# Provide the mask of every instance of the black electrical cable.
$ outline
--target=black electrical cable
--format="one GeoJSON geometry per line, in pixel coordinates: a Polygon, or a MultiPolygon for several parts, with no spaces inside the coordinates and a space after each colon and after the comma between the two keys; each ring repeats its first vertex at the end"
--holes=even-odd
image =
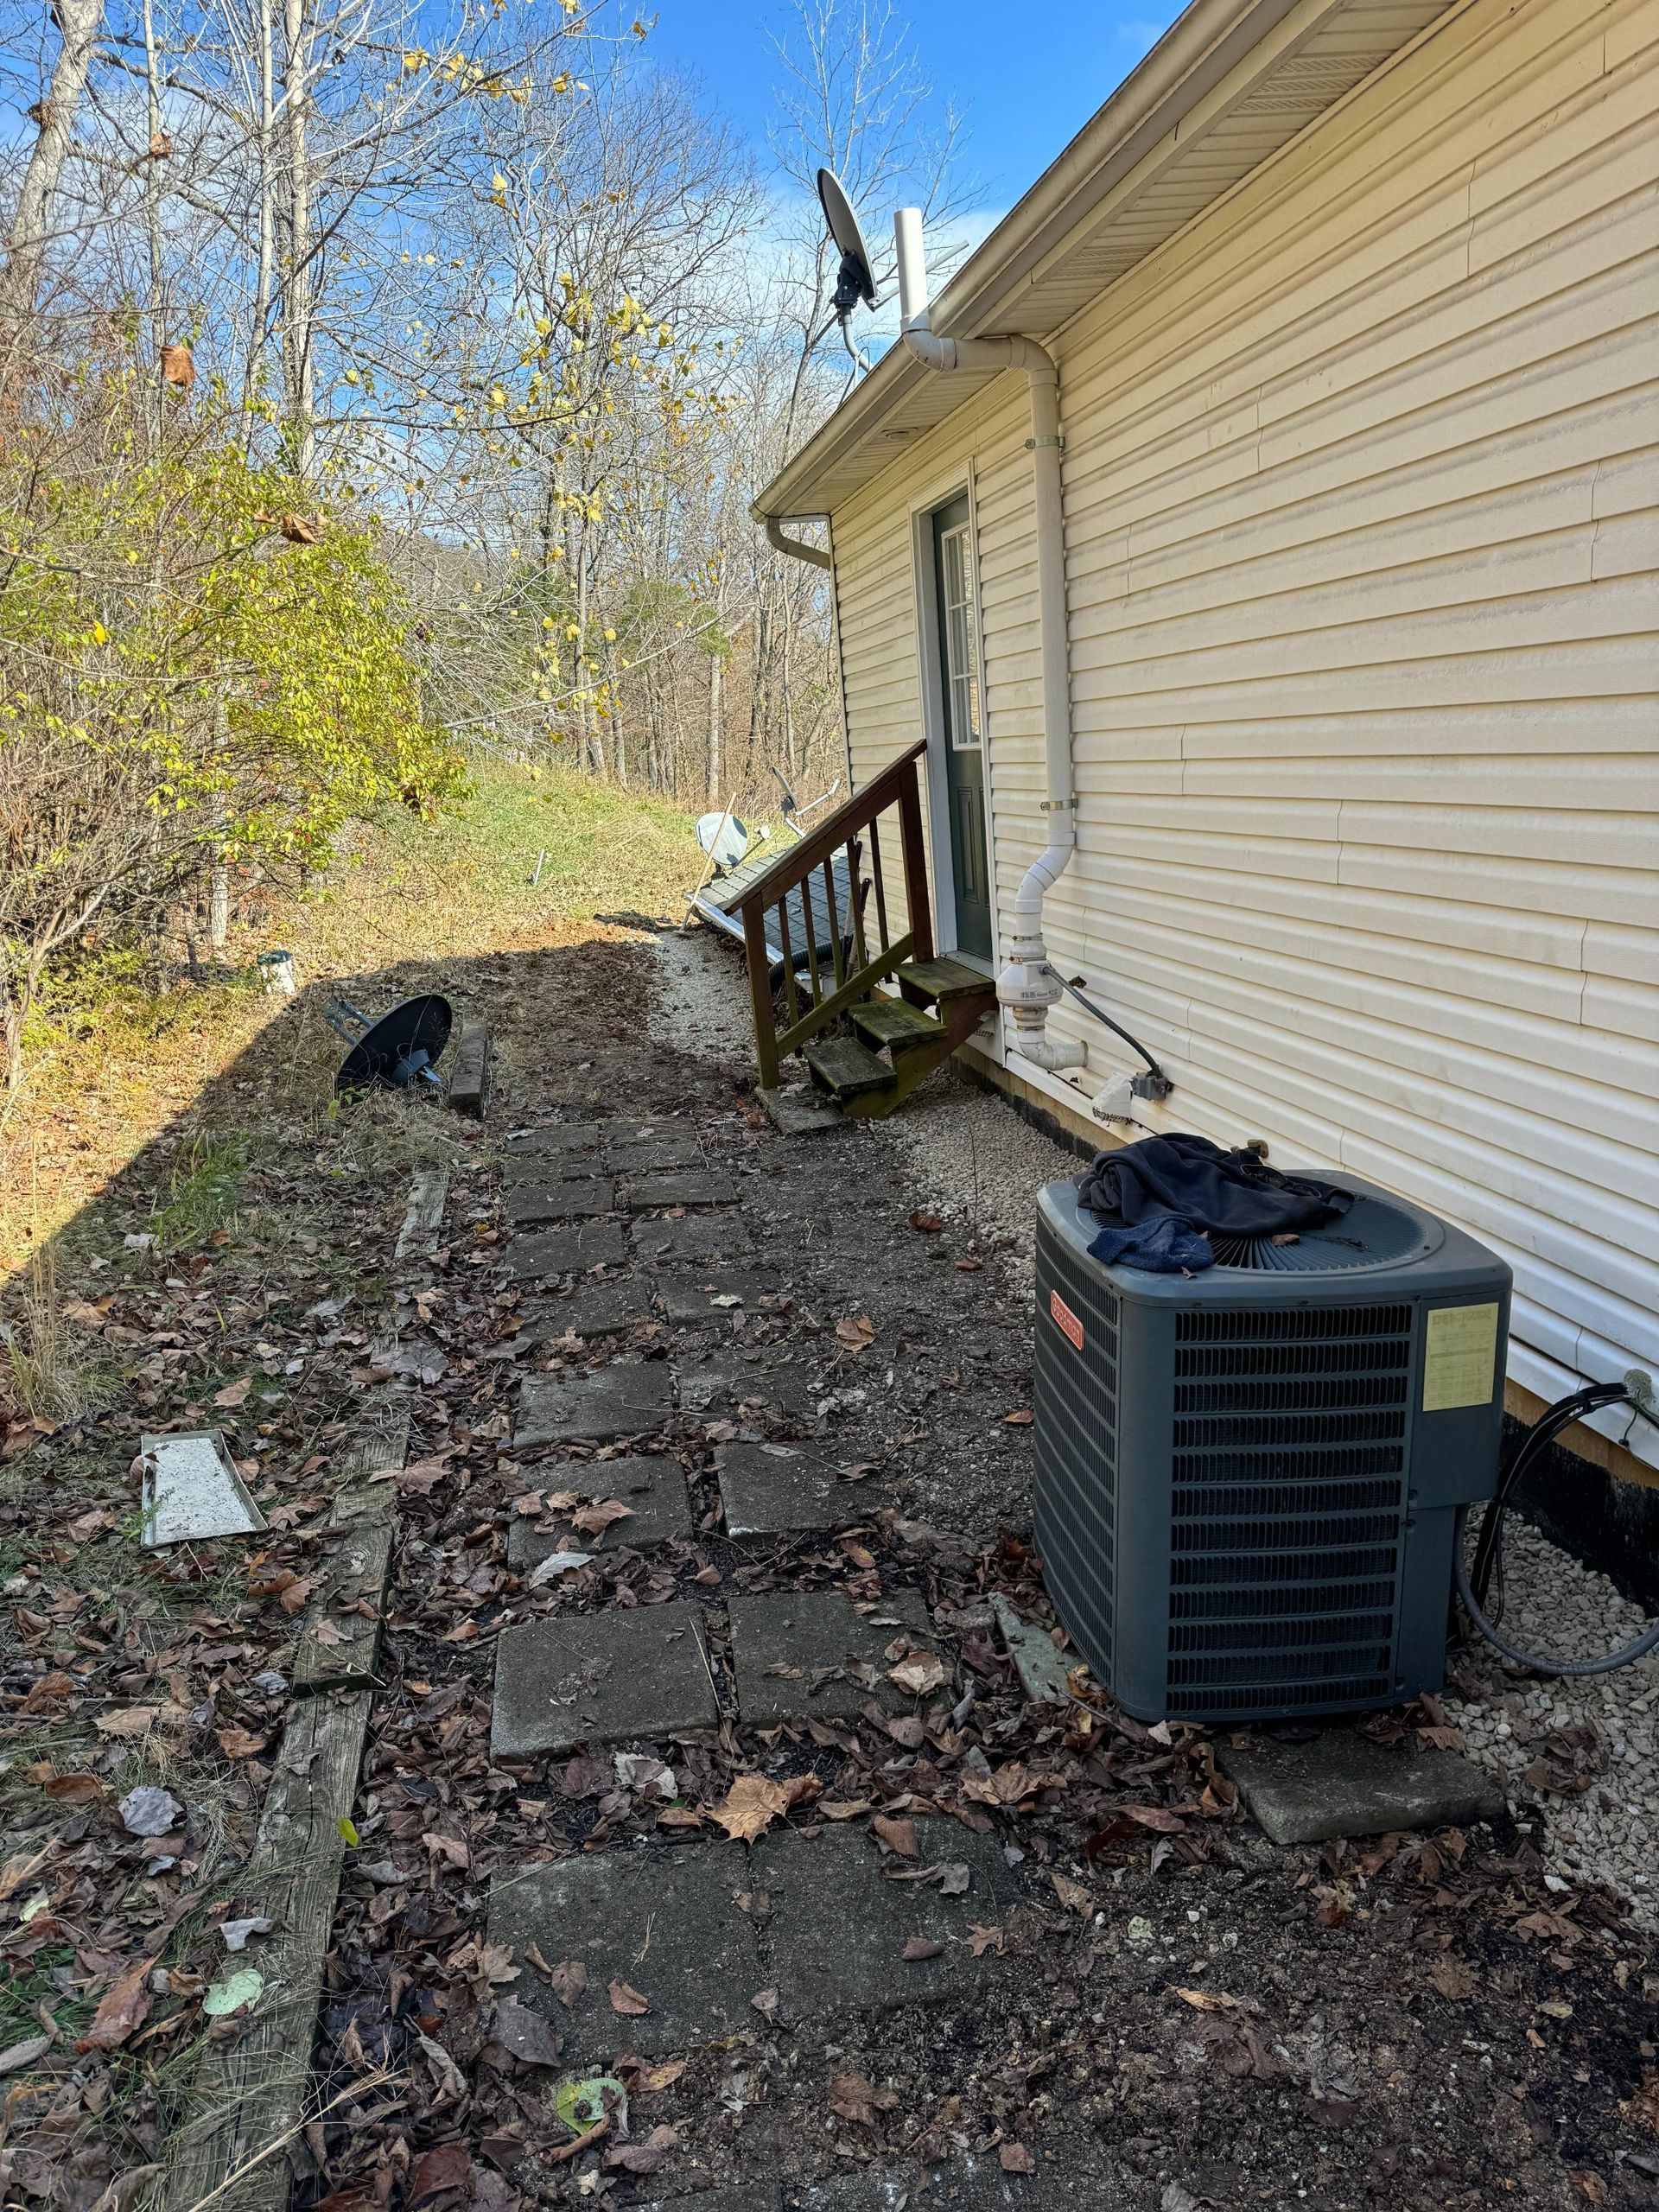
{"type": "Polygon", "coordinates": [[[1144,1060],[1150,1073],[1160,1082],[1168,1084],[1169,1079],[1157,1061],[1142,1044],[1083,993],[1076,981],[1062,979],[1064,989],[1077,1001],[1089,1014],[1126,1043],[1144,1060]]]}
{"type": "Polygon", "coordinates": [[[1629,1387],[1620,1382],[1589,1385],[1554,1403],[1529,1427],[1503,1470],[1478,1537],[1472,1569],[1465,1563],[1465,1537],[1469,1506],[1459,1506],[1455,1517],[1452,1560],[1454,1584],[1466,1615],[1479,1634],[1504,1656],[1535,1673],[1547,1675],[1583,1677],[1605,1674],[1638,1660],[1659,1646],[1659,1618],[1627,1645],[1593,1661],[1574,1662],[1524,1651],[1501,1635],[1497,1624],[1503,1611],[1503,1525],[1521,1481],[1535,1462],[1561,1432],[1592,1412],[1618,1402],[1636,1402],[1629,1387]],[[1495,1574],[1500,1601],[1490,1614],[1485,1603],[1495,1574]]]}

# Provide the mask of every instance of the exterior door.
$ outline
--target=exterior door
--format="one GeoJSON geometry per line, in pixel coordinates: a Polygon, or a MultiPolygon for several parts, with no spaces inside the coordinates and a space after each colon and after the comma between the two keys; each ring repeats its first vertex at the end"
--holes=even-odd
{"type": "Polygon", "coordinates": [[[994,925],[989,875],[982,701],[969,502],[965,493],[936,512],[933,520],[940,681],[944,715],[944,747],[957,950],[988,962],[994,958],[994,925]]]}

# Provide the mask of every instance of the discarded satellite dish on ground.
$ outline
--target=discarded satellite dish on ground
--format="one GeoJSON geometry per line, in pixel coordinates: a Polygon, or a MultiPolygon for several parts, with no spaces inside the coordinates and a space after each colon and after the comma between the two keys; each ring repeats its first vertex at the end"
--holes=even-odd
{"type": "Polygon", "coordinates": [[[717,870],[727,872],[744,858],[749,845],[749,832],[747,825],[728,810],[724,812],[710,811],[699,817],[695,826],[698,842],[717,870]]]}
{"type": "Polygon", "coordinates": [[[345,1000],[328,1008],[324,1019],[351,1046],[335,1077],[334,1095],[344,1096],[377,1087],[401,1090],[412,1088],[441,1096],[442,1086],[435,1068],[448,1041],[454,1014],[448,1000],[430,993],[408,1000],[376,1020],[345,1000]]]}
{"type": "Polygon", "coordinates": [[[860,368],[868,367],[851,340],[848,327],[851,312],[861,302],[872,310],[877,303],[872,259],[860,225],[847,193],[832,170],[821,167],[817,175],[817,189],[832,238],[842,254],[832,303],[844,346],[860,368]]]}

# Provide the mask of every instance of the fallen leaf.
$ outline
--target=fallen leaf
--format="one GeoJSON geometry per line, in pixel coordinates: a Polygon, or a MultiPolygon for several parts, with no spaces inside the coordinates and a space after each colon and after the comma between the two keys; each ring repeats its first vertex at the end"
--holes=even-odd
{"type": "Polygon", "coordinates": [[[552,2068],[560,2063],[562,2047],[558,2036],[539,2014],[509,1996],[496,2001],[493,2022],[495,2038],[515,2060],[524,2065],[552,2068]]]}
{"type": "Polygon", "coordinates": [[[1094,1899],[1090,1891],[1081,1884],[1057,1872],[1051,1872],[1051,1880],[1058,1899],[1066,1909],[1084,1917],[1090,1916],[1094,1910],[1094,1899]]]}
{"type": "Polygon", "coordinates": [[[943,1217],[936,1213],[918,1209],[911,1211],[906,1217],[908,1225],[917,1232],[931,1234],[941,1231],[944,1226],[943,1217]]]}
{"type": "Polygon", "coordinates": [[[226,1757],[235,1759],[247,1758],[265,1749],[270,1740],[267,1733],[255,1733],[238,1725],[218,1732],[216,1739],[220,1750],[226,1757]]]}
{"type": "Polygon", "coordinates": [[[970,1924],[967,1939],[968,1945],[974,1957],[982,1956],[988,1952],[999,1956],[1004,1954],[1007,1933],[1001,1926],[970,1924]]]}
{"type": "Polygon", "coordinates": [[[468,2188],[474,2170],[469,2152],[463,2143],[438,2146],[423,2152],[414,2167],[406,2202],[410,2210],[445,2193],[468,2188]]]}
{"type": "Polygon", "coordinates": [[[908,1694],[920,1696],[938,1689],[944,1681],[944,1667],[937,1655],[915,1653],[888,1669],[888,1679],[908,1694]]]}
{"type": "Polygon", "coordinates": [[[588,1974],[585,1964],[578,1960],[565,1959],[557,1962],[548,1971],[547,1979],[560,2003],[568,2009],[572,2007],[588,1986],[588,1974]]]}
{"type": "Polygon", "coordinates": [[[149,2007],[149,1979],[155,1960],[143,1957],[114,1983],[101,2000],[85,2036],[76,2041],[76,2051],[110,2050],[119,2047],[143,2023],[149,2007]]]}
{"type": "Polygon", "coordinates": [[[32,1714],[60,1704],[79,1688],[73,1676],[60,1669],[52,1669],[35,1679],[16,1710],[22,1714],[32,1714]]]}
{"type": "Polygon", "coordinates": [[[677,2057],[644,2069],[639,2077],[639,2087],[644,2092],[658,2092],[670,2086],[684,2073],[690,2063],[686,2057],[677,2057]]]}
{"type": "Polygon", "coordinates": [[[679,2139],[677,2129],[666,2124],[658,2124],[641,2142],[612,2143],[605,2151],[603,2163],[607,2168],[643,2176],[653,2175],[658,2171],[668,2153],[678,2147],[679,2139]]]}
{"type": "Polygon", "coordinates": [[[1451,2002],[1465,2000],[1475,1995],[1478,1986],[1476,1977],[1463,1961],[1449,1955],[1441,1955],[1430,1968],[1428,1978],[1437,1991],[1451,2002]]]}
{"type": "Polygon", "coordinates": [[[245,1951],[251,1936],[270,1934],[274,1924],[270,1918],[263,1916],[252,1916],[223,1922],[219,1926],[219,1932],[228,1951],[238,1953],[245,1951]]]}
{"type": "Polygon", "coordinates": [[[226,2017],[252,2005],[263,1993],[265,1985],[264,1976],[253,1967],[242,1967],[221,1976],[209,1988],[202,2001],[203,2012],[212,2018],[226,2017]]]}
{"type": "Polygon", "coordinates": [[[1003,2171],[1030,2176],[1035,2171],[1035,2162],[1033,2155],[1026,2145],[1017,2141],[1003,2142],[999,2148],[999,2163],[1003,2171]]]}
{"type": "Polygon", "coordinates": [[[913,1859],[919,1853],[916,1823],[912,1820],[877,1815],[871,1824],[875,1834],[889,1849],[903,1857],[913,1859]]]}
{"type": "Polygon", "coordinates": [[[640,2016],[650,2013],[650,2002],[645,1997],[626,1983],[613,1979],[608,1986],[609,1999],[613,2011],[620,2015],[640,2016]]]}
{"type": "Polygon", "coordinates": [[[865,2077],[857,2074],[845,2073],[832,2075],[828,2085],[828,2101],[832,2113],[849,2124],[874,2127],[877,2124],[874,2086],[865,2077]]]}
{"type": "Polygon", "coordinates": [[[233,1409],[241,1406],[246,1399],[252,1386],[252,1376],[245,1376],[216,1393],[213,1402],[215,1406],[228,1409],[233,1409]]]}
{"type": "Polygon", "coordinates": [[[94,1723],[96,1729],[103,1735],[123,1739],[134,1738],[148,1733],[162,1717],[165,1708],[160,1706],[128,1707],[99,1715],[94,1723]]]}
{"type": "Polygon", "coordinates": [[[752,1774],[737,1777],[723,1804],[712,1808],[712,1815],[734,1840],[753,1840],[787,1809],[789,1799],[783,1785],[760,1776],[752,1774]]]}
{"type": "Polygon", "coordinates": [[[1004,1416],[1005,1425],[1022,1426],[1033,1424],[1034,1418],[1033,1409],[1027,1408],[1020,1408],[1011,1411],[1004,1416]]]}
{"type": "Polygon", "coordinates": [[[873,1322],[867,1313],[837,1319],[835,1332],[839,1343],[849,1351],[861,1352],[874,1342],[875,1334],[873,1322]]]}
{"type": "Polygon", "coordinates": [[[0,2076],[4,2076],[32,2066],[52,2046],[53,2037],[46,2033],[23,2039],[0,2051],[0,2076]]]}
{"type": "Polygon", "coordinates": [[[592,1536],[599,1536],[607,1528],[621,1519],[632,1516],[633,1510],[619,1500],[611,1499],[593,1502],[573,1512],[570,1516],[572,1524],[584,1534],[592,1536]]]}
{"type": "Polygon", "coordinates": [[[903,1947],[902,1956],[906,1962],[918,1962],[931,1959],[940,1955],[944,1948],[941,1942],[925,1936],[916,1935],[908,1938],[903,1947]]]}
{"type": "Polygon", "coordinates": [[[768,1987],[755,1993],[750,1999],[751,2006],[769,2024],[775,2023],[780,2002],[780,1993],[777,1987],[768,1987]]]}
{"type": "Polygon", "coordinates": [[[124,1825],[130,1834],[148,1838],[168,1833],[184,1818],[185,1808],[171,1793],[156,1785],[138,1785],[119,1802],[118,1810],[124,1825]]]}
{"type": "Polygon", "coordinates": [[[1187,1986],[1172,1986],[1172,1993],[1193,2009],[1208,2013],[1213,2013],[1238,2009],[1242,2000],[1227,1993],[1187,1986]]]}
{"type": "Polygon", "coordinates": [[[104,1795],[106,1786],[96,1776],[83,1772],[74,1772],[54,1777],[43,1785],[44,1794],[55,1801],[77,1803],[89,1802],[104,1795]]]}

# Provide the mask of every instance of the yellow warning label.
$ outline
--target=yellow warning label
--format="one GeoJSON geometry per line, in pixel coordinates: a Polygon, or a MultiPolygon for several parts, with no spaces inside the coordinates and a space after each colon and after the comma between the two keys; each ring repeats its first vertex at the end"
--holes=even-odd
{"type": "Polygon", "coordinates": [[[1488,1404],[1494,1391],[1499,1306],[1495,1303],[1430,1310],[1427,1317],[1423,1376],[1422,1410],[1428,1412],[1488,1404]]]}

